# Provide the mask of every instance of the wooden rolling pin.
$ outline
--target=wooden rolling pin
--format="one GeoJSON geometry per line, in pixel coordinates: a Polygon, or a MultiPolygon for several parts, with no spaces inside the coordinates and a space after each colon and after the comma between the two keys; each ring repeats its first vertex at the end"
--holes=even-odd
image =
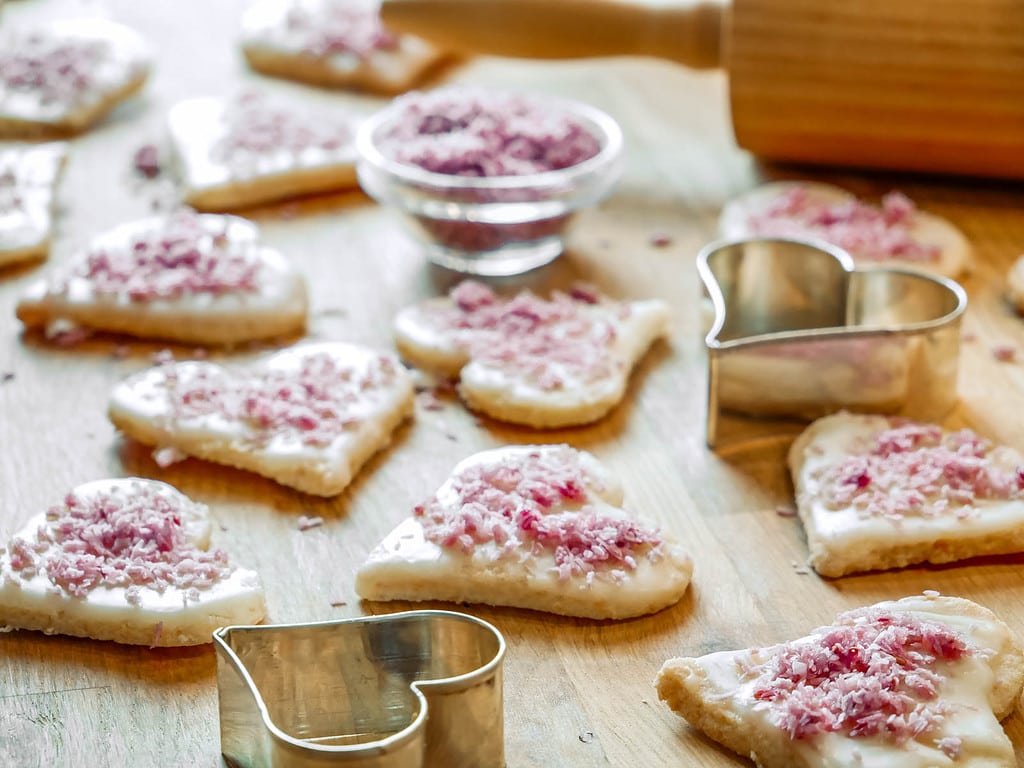
{"type": "Polygon", "coordinates": [[[738,144],[765,159],[1024,179],[1024,0],[733,0],[731,5],[706,0],[672,5],[612,0],[383,0],[382,12],[386,25],[396,31],[418,34],[455,52],[541,58],[623,55],[658,55],[696,68],[722,67],[728,72],[733,125],[738,144]]]}

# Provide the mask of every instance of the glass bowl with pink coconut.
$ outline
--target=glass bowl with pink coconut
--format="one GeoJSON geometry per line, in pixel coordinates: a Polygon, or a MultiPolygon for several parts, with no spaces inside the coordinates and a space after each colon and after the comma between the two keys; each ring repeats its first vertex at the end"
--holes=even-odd
{"type": "Polygon", "coordinates": [[[622,131],[612,117],[589,105],[545,96],[478,88],[450,87],[428,92],[413,92],[398,98],[363,124],[357,136],[359,181],[364,191],[379,202],[403,210],[431,260],[447,268],[476,275],[498,276],[522,273],[552,261],[564,251],[566,231],[575,213],[608,197],[620,176],[623,144],[622,131]]]}

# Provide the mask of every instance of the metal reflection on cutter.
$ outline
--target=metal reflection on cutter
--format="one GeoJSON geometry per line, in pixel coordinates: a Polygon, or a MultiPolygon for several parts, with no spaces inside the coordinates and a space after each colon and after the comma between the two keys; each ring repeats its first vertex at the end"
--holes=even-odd
{"type": "Polygon", "coordinates": [[[504,764],[502,666],[506,645],[501,633],[487,622],[462,613],[426,610],[345,620],[300,624],[225,627],[215,630],[222,752],[229,765],[250,768],[307,768],[336,765],[351,768],[419,768],[424,765],[451,768],[501,768],[504,764]]]}
{"type": "Polygon", "coordinates": [[[698,254],[697,266],[715,315],[705,340],[708,353],[708,402],[706,438],[711,449],[738,438],[723,428],[726,413],[765,418],[810,420],[841,410],[895,414],[923,420],[938,420],[955,405],[961,317],[967,306],[967,295],[957,282],[917,271],[883,268],[855,269],[848,253],[825,243],[773,238],[752,238],[711,243],[698,254]]]}

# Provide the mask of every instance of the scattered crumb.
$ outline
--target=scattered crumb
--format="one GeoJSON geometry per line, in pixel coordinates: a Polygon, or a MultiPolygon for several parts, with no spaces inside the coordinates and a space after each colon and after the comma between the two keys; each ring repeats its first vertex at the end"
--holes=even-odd
{"type": "Polygon", "coordinates": [[[152,457],[155,463],[161,468],[165,468],[188,458],[187,454],[174,447],[160,447],[153,450],[152,457]]]}
{"type": "Polygon", "coordinates": [[[309,516],[303,515],[299,517],[297,525],[300,531],[304,531],[324,525],[324,519],[319,516],[309,516]]]}
{"type": "Polygon", "coordinates": [[[90,330],[77,325],[67,320],[59,319],[47,325],[44,332],[47,339],[62,347],[71,347],[88,338],[92,335],[90,330]]]}
{"type": "Polygon", "coordinates": [[[805,566],[799,566],[793,570],[795,574],[802,575],[807,575],[811,572],[809,568],[805,566]]]}
{"type": "Polygon", "coordinates": [[[153,179],[160,175],[163,169],[160,159],[160,153],[158,147],[153,144],[145,144],[137,149],[133,155],[132,162],[134,171],[141,176],[147,179],[153,179]]]}
{"type": "Polygon", "coordinates": [[[11,371],[7,371],[0,374],[0,383],[7,383],[15,379],[15,373],[11,371]]]}
{"type": "Polygon", "coordinates": [[[348,601],[343,599],[330,599],[329,603],[331,607],[340,607],[348,605],[348,601]]]}
{"type": "Polygon", "coordinates": [[[155,365],[163,365],[175,362],[175,358],[173,352],[169,349],[165,348],[151,355],[151,362],[155,365]]]}
{"type": "Polygon", "coordinates": [[[995,359],[1001,362],[1011,362],[1015,361],[1017,352],[1016,347],[1009,345],[998,345],[992,348],[992,354],[995,359]]]}
{"type": "Polygon", "coordinates": [[[977,334],[973,332],[965,332],[961,334],[961,341],[968,343],[973,342],[977,340],[977,334]]]}
{"type": "Polygon", "coordinates": [[[161,639],[163,630],[163,622],[158,622],[154,627],[153,641],[150,647],[151,649],[157,647],[161,639]]]}
{"type": "Polygon", "coordinates": [[[924,590],[922,594],[927,597],[939,597],[941,592],[931,589],[927,589],[929,590],[924,590]]]}
{"type": "Polygon", "coordinates": [[[218,523],[220,531],[225,531],[225,532],[229,530],[227,526],[222,523],[218,523]]]}
{"type": "Polygon", "coordinates": [[[453,433],[449,432],[445,432],[445,437],[449,440],[453,442],[458,442],[458,436],[453,433]]]}
{"type": "Polygon", "coordinates": [[[593,741],[594,737],[594,733],[591,731],[584,731],[579,734],[578,738],[580,742],[585,744],[593,741]]]}
{"type": "Polygon", "coordinates": [[[649,244],[654,247],[666,247],[672,244],[673,238],[666,233],[662,232],[651,233],[649,240],[649,244]]]}
{"type": "Polygon", "coordinates": [[[429,411],[438,411],[444,409],[444,404],[438,398],[435,389],[424,389],[416,393],[416,401],[418,406],[424,410],[429,411]]]}
{"type": "Polygon", "coordinates": [[[774,513],[780,517],[789,518],[793,518],[797,516],[797,510],[791,505],[777,505],[774,513]]]}

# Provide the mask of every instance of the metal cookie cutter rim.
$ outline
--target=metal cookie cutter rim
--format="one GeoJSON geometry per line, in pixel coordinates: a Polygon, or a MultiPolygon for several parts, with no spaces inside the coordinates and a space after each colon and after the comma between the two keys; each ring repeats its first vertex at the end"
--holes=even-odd
{"type": "Polygon", "coordinates": [[[705,345],[708,352],[708,401],[706,425],[706,443],[712,449],[719,447],[719,422],[723,408],[719,398],[721,354],[740,349],[751,349],[787,343],[794,344],[896,336],[907,337],[942,331],[948,327],[957,327],[967,305],[967,295],[961,285],[952,279],[918,270],[886,266],[857,269],[852,258],[845,250],[821,240],[779,237],[749,237],[716,240],[703,247],[696,258],[698,272],[714,310],[714,318],[705,337],[705,345]],[[730,249],[754,247],[758,246],[785,246],[808,250],[831,258],[840,269],[843,277],[842,318],[836,321],[741,335],[724,341],[719,338],[728,319],[728,307],[719,279],[708,261],[717,253],[730,249]],[[850,299],[857,290],[864,292],[872,277],[877,281],[883,278],[899,278],[911,286],[916,279],[943,289],[953,298],[949,308],[938,315],[923,320],[911,321],[863,323],[855,319],[856,303],[850,299]]]}
{"type": "MultiPolygon", "coordinates": [[[[503,634],[490,623],[472,615],[442,610],[418,610],[396,613],[317,622],[258,625],[236,625],[219,628],[212,633],[218,656],[218,682],[221,687],[219,668],[222,657],[230,663],[231,668],[239,677],[257,710],[263,726],[272,737],[291,749],[308,755],[313,764],[320,765],[322,760],[334,758],[343,763],[354,759],[358,765],[402,766],[428,765],[406,757],[407,743],[417,740],[428,742],[429,714],[428,698],[424,691],[441,695],[460,692],[497,677],[499,716],[501,704],[500,685],[500,671],[507,648],[503,634]],[[407,684],[418,705],[416,714],[408,724],[394,732],[374,740],[348,744],[319,744],[314,740],[297,738],[281,730],[271,716],[262,692],[245,663],[227,640],[233,633],[300,630],[359,625],[364,626],[410,620],[432,620],[449,619],[474,625],[488,634],[495,644],[494,652],[487,661],[461,674],[414,680],[407,684]],[[392,763],[389,756],[396,757],[392,763]]],[[[221,709],[221,741],[224,746],[226,723],[221,709]]],[[[415,749],[416,753],[426,753],[429,742],[415,749]]],[[[253,765],[264,765],[258,759],[253,765]]],[[[230,766],[237,764],[229,759],[230,766]]]]}

